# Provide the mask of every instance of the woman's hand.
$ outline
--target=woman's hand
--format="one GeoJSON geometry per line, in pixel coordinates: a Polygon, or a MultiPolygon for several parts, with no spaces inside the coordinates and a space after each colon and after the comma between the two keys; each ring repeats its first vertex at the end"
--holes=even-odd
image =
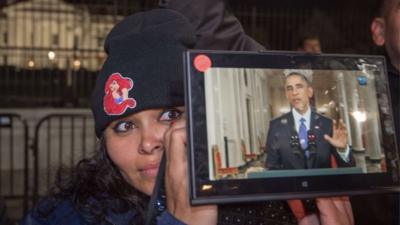
{"type": "Polygon", "coordinates": [[[166,186],[167,204],[168,211],[178,219],[187,224],[193,224],[197,225],[204,224],[210,225],[217,224],[217,205],[191,206],[189,199],[189,180],[188,173],[187,150],[187,143],[185,122],[185,118],[183,116],[182,118],[174,122],[169,130],[165,134],[166,166],[165,182],[166,186]]]}
{"type": "Polygon", "coordinates": [[[317,198],[316,201],[319,211],[319,221],[317,218],[316,214],[307,215],[303,219],[299,221],[299,225],[320,225],[318,224],[325,225],[354,225],[354,220],[351,205],[348,197],[331,197],[327,198],[317,198]]]}

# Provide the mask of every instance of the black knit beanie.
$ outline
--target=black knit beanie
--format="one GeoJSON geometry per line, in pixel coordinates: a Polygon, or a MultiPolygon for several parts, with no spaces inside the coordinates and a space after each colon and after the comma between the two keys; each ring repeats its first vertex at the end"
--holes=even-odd
{"type": "Polygon", "coordinates": [[[108,56],[97,78],[91,99],[91,106],[95,121],[96,136],[100,137],[107,126],[112,121],[146,109],[179,106],[184,105],[183,68],[183,51],[193,47],[195,43],[195,32],[188,20],[182,15],[174,11],[166,9],[157,9],[149,11],[138,13],[128,17],[114,27],[108,35],[105,42],[105,50],[108,56]]]}

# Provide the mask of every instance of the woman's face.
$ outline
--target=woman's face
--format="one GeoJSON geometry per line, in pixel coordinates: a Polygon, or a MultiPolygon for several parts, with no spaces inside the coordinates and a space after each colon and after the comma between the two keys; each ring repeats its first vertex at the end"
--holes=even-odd
{"type": "Polygon", "coordinates": [[[107,151],[111,159],[119,169],[123,177],[134,187],[138,190],[148,195],[152,193],[162,154],[164,150],[164,135],[173,122],[182,116],[184,108],[180,107],[167,109],[155,109],[145,110],[131,115],[125,118],[114,121],[105,129],[105,136],[107,151]]]}

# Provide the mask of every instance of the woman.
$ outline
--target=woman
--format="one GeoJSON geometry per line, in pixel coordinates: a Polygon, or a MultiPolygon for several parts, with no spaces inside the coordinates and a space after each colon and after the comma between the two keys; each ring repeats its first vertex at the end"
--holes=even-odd
{"type": "MultiPolygon", "coordinates": [[[[56,186],[53,194],[41,203],[27,215],[22,224],[27,225],[47,224],[51,225],[100,224],[122,225],[127,224],[143,224],[145,207],[153,190],[162,154],[166,152],[166,170],[165,181],[167,201],[167,208],[158,219],[158,224],[217,224],[217,207],[210,205],[192,207],[189,202],[186,148],[186,136],[184,112],[182,53],[185,49],[192,48],[196,41],[193,29],[185,17],[171,10],[153,10],[128,17],[113,28],[106,40],[105,47],[108,57],[97,79],[91,101],[91,107],[94,115],[96,134],[100,140],[100,147],[92,158],[82,160],[72,172],[70,178],[64,180],[62,175],[57,179],[56,186]],[[114,112],[107,109],[110,78],[115,74],[119,74],[119,79],[129,81],[129,85],[125,89],[124,100],[131,99],[136,104],[127,104],[114,112]]],[[[327,209],[328,218],[332,218],[332,212],[343,217],[343,207],[338,210],[327,209]]],[[[352,223],[335,223],[346,225],[352,223]]],[[[311,224],[304,220],[303,224],[311,224]]]]}
{"type": "Polygon", "coordinates": [[[90,224],[142,224],[144,220],[144,211],[154,186],[162,153],[171,146],[182,145],[168,154],[167,166],[166,175],[171,178],[166,180],[168,210],[160,216],[159,224],[178,224],[202,221],[203,224],[216,224],[216,206],[190,207],[187,192],[187,179],[185,158],[183,109],[184,101],[183,91],[182,52],[186,49],[192,47],[195,41],[194,32],[189,22],[181,15],[169,10],[153,10],[128,17],[113,28],[106,40],[105,47],[108,57],[97,79],[91,101],[91,106],[95,119],[96,134],[100,141],[99,149],[92,158],[82,160],[72,172],[67,180],[62,175],[58,176],[53,194],[28,214],[22,224],[55,224],[59,225],[90,224]],[[123,101],[113,101],[121,97],[123,101]],[[118,92],[118,96],[112,92],[118,92]]]}

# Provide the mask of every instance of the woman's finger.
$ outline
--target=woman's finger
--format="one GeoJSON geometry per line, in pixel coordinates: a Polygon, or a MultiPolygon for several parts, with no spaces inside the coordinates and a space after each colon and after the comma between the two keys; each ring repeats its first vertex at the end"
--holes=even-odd
{"type": "Polygon", "coordinates": [[[348,198],[338,197],[334,197],[330,198],[317,198],[316,201],[320,213],[321,225],[354,225],[354,220],[353,215],[351,210],[351,206],[348,198]]]}

